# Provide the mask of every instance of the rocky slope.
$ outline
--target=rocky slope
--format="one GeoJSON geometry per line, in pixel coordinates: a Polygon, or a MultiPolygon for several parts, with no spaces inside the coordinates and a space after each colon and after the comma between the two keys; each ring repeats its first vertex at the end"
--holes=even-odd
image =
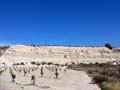
{"type": "Polygon", "coordinates": [[[49,62],[62,63],[69,63],[73,62],[78,63],[93,63],[97,62],[102,63],[111,61],[120,60],[120,50],[119,48],[111,50],[105,47],[71,47],[55,46],[31,46],[19,45],[15,45],[17,46],[12,46],[8,48],[7,49],[0,57],[0,62],[4,62],[11,63],[25,61],[27,62],[32,61],[40,61],[38,62],[43,61],[49,62]]]}
{"type": "Polygon", "coordinates": [[[10,47],[8,46],[3,46],[5,47],[0,47],[0,56],[10,47]]]}

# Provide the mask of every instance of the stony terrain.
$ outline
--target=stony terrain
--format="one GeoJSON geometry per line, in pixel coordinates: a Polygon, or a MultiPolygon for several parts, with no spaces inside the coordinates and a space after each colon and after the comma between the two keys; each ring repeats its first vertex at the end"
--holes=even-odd
{"type": "Polygon", "coordinates": [[[70,47],[54,46],[31,46],[19,45],[15,45],[17,46],[12,46],[8,48],[0,58],[0,61],[4,61],[8,62],[7,61],[11,63],[24,61],[28,62],[31,61],[40,61],[38,62],[42,61],[58,63],[64,64],[65,63],[73,63],[71,62],[78,63],[93,63],[97,62],[102,63],[106,62],[113,61],[117,60],[120,61],[120,50],[119,48],[111,50],[105,47],[70,47]]]}
{"type": "MultiPolygon", "coordinates": [[[[61,71],[59,71],[59,77],[57,78],[55,78],[54,72],[49,71],[48,69],[44,69],[44,75],[42,78],[40,74],[40,70],[39,68],[41,67],[37,68],[37,70],[30,72],[32,73],[27,73],[25,77],[23,72],[20,72],[22,73],[16,72],[17,71],[13,70],[14,75],[15,73],[16,75],[15,83],[11,82],[12,80],[9,69],[8,69],[3,73],[2,74],[1,76],[0,74],[0,90],[100,90],[98,86],[96,84],[92,84],[91,79],[85,72],[81,71],[77,72],[79,71],[67,70],[67,72],[61,71]],[[31,84],[31,75],[35,75],[36,79],[36,84],[34,85],[31,84]]],[[[17,66],[16,68],[18,68],[17,66]]]]}
{"type": "Polygon", "coordinates": [[[55,71],[51,72],[48,67],[52,67],[51,66],[47,64],[51,64],[55,66],[54,69],[55,70],[57,65],[57,69],[59,68],[66,69],[69,64],[74,64],[87,63],[85,64],[93,63],[97,63],[95,62],[102,63],[110,62],[115,63],[119,63],[120,61],[120,50],[119,48],[115,48],[111,50],[105,47],[73,47],[53,46],[38,46],[30,45],[32,46],[20,45],[15,45],[17,46],[4,47],[0,48],[0,90],[40,90],[38,89],[45,90],[100,90],[98,86],[97,85],[92,83],[92,79],[83,71],[81,71],[67,70],[67,72],[63,72],[65,71],[63,70],[58,71],[59,75],[59,77],[57,78],[55,78],[55,71]],[[48,66],[44,71],[45,74],[44,77],[40,77],[41,63],[48,65],[48,66]],[[12,74],[13,72],[16,76],[16,82],[14,83],[11,82],[12,78],[11,77],[10,71],[12,67],[12,74]],[[35,75],[36,79],[36,83],[35,85],[31,85],[31,76],[34,75],[35,75]],[[24,69],[27,69],[27,74],[25,77],[24,74],[24,69]],[[29,68],[31,68],[30,70],[34,69],[33,71],[29,73],[29,68]],[[22,72],[17,72],[22,69],[22,72]],[[17,71],[15,70],[18,69],[17,71]]]}

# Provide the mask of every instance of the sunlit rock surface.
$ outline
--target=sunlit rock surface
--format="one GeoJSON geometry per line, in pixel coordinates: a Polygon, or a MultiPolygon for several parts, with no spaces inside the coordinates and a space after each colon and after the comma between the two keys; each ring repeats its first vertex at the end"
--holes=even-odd
{"type": "Polygon", "coordinates": [[[111,61],[120,60],[120,53],[119,48],[111,50],[105,47],[71,47],[55,46],[31,46],[19,45],[15,45],[17,46],[12,46],[7,49],[1,56],[0,58],[0,62],[8,62],[6,63],[10,62],[11,63],[24,61],[28,62],[26,61],[40,61],[38,62],[43,61],[50,62],[61,63],[61,64],[65,63],[69,63],[73,62],[78,63],[93,63],[97,62],[102,63],[111,61]]]}

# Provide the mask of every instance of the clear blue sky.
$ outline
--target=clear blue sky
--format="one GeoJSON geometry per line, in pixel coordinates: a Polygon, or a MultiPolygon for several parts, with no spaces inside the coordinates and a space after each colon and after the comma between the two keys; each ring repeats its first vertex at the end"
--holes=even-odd
{"type": "Polygon", "coordinates": [[[104,44],[108,42],[112,44],[114,46],[120,46],[120,1],[118,0],[0,0],[0,45],[7,44],[30,44],[51,45],[64,45],[85,46],[104,46],[104,44]]]}

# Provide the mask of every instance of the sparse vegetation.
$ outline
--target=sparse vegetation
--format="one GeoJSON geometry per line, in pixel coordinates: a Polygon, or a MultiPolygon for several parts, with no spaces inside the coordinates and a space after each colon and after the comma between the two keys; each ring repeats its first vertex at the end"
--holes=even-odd
{"type": "Polygon", "coordinates": [[[90,77],[91,76],[93,78],[93,82],[98,84],[101,89],[102,90],[120,90],[120,65],[112,65],[108,63],[102,63],[100,64],[96,62],[95,64],[89,63],[91,64],[86,64],[82,63],[77,65],[73,64],[68,66],[70,67],[67,68],[80,71],[86,71],[90,77]]]}
{"type": "Polygon", "coordinates": [[[93,82],[99,84],[104,83],[102,82],[108,81],[108,78],[104,76],[100,75],[96,76],[93,77],[93,82]]]}

